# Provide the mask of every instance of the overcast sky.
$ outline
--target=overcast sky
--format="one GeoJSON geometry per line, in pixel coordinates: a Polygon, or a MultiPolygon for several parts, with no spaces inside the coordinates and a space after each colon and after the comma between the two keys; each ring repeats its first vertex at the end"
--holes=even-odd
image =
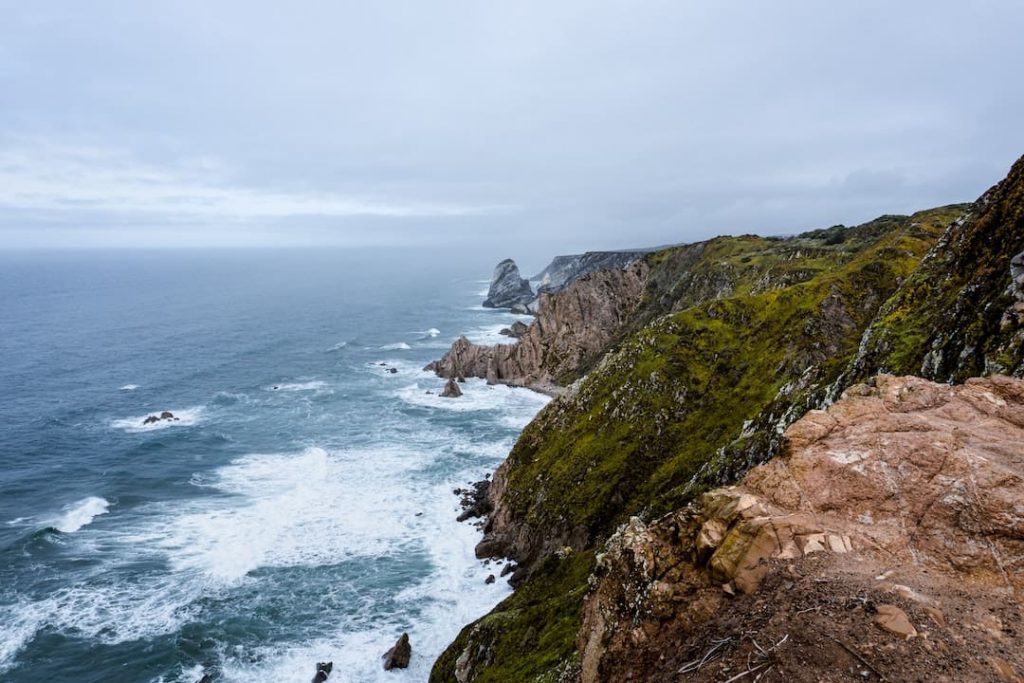
{"type": "Polygon", "coordinates": [[[471,246],[514,255],[662,244],[700,239],[723,233],[788,233],[975,198],[1024,153],[1024,3],[1019,0],[832,2],[818,0],[524,1],[159,0],[110,2],[0,0],[0,247],[352,245],[471,246]]]}

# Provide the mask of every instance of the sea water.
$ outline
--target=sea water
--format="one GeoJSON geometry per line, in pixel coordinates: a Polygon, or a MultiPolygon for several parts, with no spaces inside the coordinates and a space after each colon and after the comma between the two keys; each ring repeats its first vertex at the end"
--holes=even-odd
{"type": "Polygon", "coordinates": [[[333,681],[425,681],[435,658],[463,626],[510,593],[506,582],[484,583],[502,567],[475,560],[476,527],[456,521],[459,502],[452,489],[483,478],[506,456],[519,432],[547,400],[538,394],[469,380],[460,399],[440,398],[443,381],[421,369],[463,332],[480,342],[510,341],[497,333],[516,318],[479,307],[487,264],[445,255],[397,251],[24,252],[0,254],[0,681],[196,681],[205,673],[225,682],[309,682],[319,661],[334,661],[333,681]],[[409,670],[384,672],[379,657],[406,631],[414,649],[409,670]],[[171,410],[177,419],[144,425],[145,416],[171,410]]]}

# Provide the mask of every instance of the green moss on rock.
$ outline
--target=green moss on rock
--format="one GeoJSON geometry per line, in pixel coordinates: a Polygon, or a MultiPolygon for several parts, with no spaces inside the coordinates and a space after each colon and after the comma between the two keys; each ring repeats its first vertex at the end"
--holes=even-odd
{"type": "Polygon", "coordinates": [[[589,552],[552,554],[541,564],[528,581],[487,615],[466,627],[433,666],[430,683],[455,683],[457,670],[475,683],[500,683],[519,682],[554,683],[574,667],[575,639],[579,629],[582,600],[587,590],[587,579],[594,565],[594,554],[589,552]]]}

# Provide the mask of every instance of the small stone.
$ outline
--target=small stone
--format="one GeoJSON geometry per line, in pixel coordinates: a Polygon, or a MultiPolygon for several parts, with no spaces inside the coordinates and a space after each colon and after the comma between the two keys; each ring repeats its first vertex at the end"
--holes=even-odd
{"type": "Polygon", "coordinates": [[[927,606],[923,608],[923,609],[936,624],[941,627],[945,627],[947,623],[944,614],[941,609],[935,607],[927,606]]]}
{"type": "Polygon", "coordinates": [[[917,636],[918,634],[906,613],[901,609],[894,605],[883,604],[876,607],[877,612],[874,619],[875,623],[881,628],[895,635],[908,639],[917,636]]]}
{"type": "Polygon", "coordinates": [[[496,579],[496,578],[493,574],[489,574],[485,580],[485,584],[491,584],[495,583],[496,579]]]}

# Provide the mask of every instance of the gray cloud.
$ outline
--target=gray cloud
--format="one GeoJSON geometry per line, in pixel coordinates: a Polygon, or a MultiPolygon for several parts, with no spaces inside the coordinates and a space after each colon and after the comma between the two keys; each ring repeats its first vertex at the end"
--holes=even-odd
{"type": "Polygon", "coordinates": [[[1024,91],[1016,70],[1024,60],[1024,6],[1012,0],[883,3],[618,1],[541,3],[389,2],[189,2],[22,3],[0,1],[0,246],[381,244],[477,244],[482,249],[542,252],[688,241],[724,232],[788,232],[974,198],[1024,152],[1024,130],[1018,125],[1024,91]]]}

